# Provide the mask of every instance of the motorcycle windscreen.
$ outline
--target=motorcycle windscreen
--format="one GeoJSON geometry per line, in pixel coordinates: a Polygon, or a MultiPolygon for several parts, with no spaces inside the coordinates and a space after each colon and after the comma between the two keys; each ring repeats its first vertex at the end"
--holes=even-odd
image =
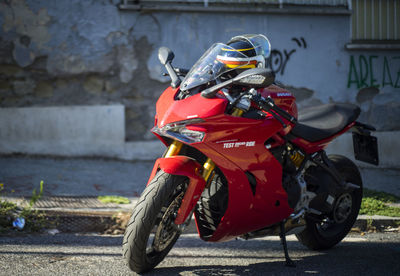
{"type": "Polygon", "coordinates": [[[184,91],[190,90],[199,86],[203,85],[209,86],[216,84],[220,81],[221,76],[225,76],[228,78],[235,77],[228,74],[230,73],[234,74],[234,71],[241,68],[249,68],[249,66],[254,66],[245,54],[223,43],[216,43],[210,47],[194,65],[184,79],[181,85],[180,89],[184,91]]]}

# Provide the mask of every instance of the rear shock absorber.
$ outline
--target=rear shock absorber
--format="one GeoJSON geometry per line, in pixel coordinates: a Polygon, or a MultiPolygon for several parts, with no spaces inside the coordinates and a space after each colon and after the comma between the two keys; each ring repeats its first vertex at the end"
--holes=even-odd
{"type": "Polygon", "coordinates": [[[300,166],[304,159],[304,155],[300,152],[298,151],[293,152],[290,156],[290,157],[292,161],[298,169],[299,166],[300,168],[300,166]]]}
{"type": "Polygon", "coordinates": [[[302,153],[298,150],[292,149],[294,148],[290,145],[288,146],[289,156],[294,165],[298,168],[299,168],[303,161],[305,157],[303,153],[302,153]]]}

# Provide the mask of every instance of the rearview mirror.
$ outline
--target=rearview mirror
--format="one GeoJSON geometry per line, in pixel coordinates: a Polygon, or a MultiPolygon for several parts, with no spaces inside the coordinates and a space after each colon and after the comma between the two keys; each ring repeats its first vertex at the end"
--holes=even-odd
{"type": "Polygon", "coordinates": [[[235,78],[227,80],[221,83],[215,85],[202,91],[201,95],[206,98],[210,98],[214,97],[217,92],[221,89],[228,86],[233,84],[255,88],[261,88],[266,87],[272,84],[275,80],[275,76],[274,72],[269,69],[263,68],[253,68],[255,69],[250,69],[243,72],[236,76],[235,78]]]}
{"type": "Polygon", "coordinates": [[[166,65],[168,63],[172,62],[172,61],[174,58],[174,54],[169,48],[165,47],[160,47],[158,51],[158,58],[162,65],[166,65]]]}
{"type": "Polygon", "coordinates": [[[245,71],[241,73],[232,80],[234,84],[246,86],[254,88],[261,88],[266,87],[272,84],[275,80],[275,76],[274,72],[269,69],[263,68],[253,68],[255,69],[250,69],[245,71]]]}

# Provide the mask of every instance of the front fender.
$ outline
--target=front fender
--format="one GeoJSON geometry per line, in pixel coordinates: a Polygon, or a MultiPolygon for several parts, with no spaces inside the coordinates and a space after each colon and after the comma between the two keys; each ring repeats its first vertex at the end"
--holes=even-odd
{"type": "Polygon", "coordinates": [[[153,168],[152,173],[150,177],[147,186],[155,175],[159,169],[160,169],[169,174],[176,175],[181,175],[189,177],[189,184],[179,209],[178,214],[175,220],[175,224],[181,224],[185,222],[185,221],[196,204],[205,187],[206,183],[204,179],[201,175],[202,166],[195,160],[189,157],[185,156],[170,156],[172,157],[161,158],[157,159],[153,168]]]}

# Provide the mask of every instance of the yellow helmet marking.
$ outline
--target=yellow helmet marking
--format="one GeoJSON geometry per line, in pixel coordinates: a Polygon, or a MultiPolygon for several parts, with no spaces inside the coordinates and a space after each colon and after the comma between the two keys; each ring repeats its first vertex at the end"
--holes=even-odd
{"type": "Polygon", "coordinates": [[[245,65],[237,65],[229,64],[225,64],[226,67],[231,68],[238,68],[236,67],[243,68],[255,68],[257,67],[253,64],[245,65]]]}
{"type": "Polygon", "coordinates": [[[229,51],[244,51],[253,50],[254,48],[253,46],[252,48],[242,49],[234,49],[222,48],[222,50],[229,51]]]}

